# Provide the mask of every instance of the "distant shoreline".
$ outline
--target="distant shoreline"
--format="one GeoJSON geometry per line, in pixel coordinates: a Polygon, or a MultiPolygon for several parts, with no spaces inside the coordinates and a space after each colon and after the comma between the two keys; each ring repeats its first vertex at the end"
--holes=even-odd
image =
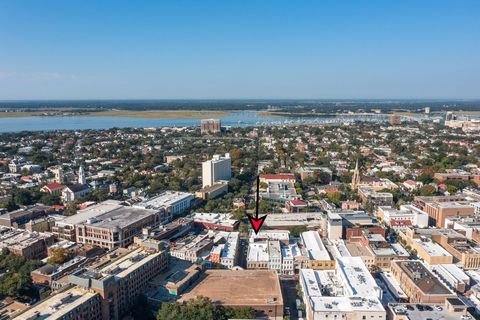
{"type": "Polygon", "coordinates": [[[96,111],[90,112],[70,110],[50,110],[34,111],[0,112],[0,118],[9,118],[32,117],[32,116],[39,117],[48,117],[63,116],[67,117],[84,116],[94,117],[105,116],[136,118],[146,118],[169,119],[175,118],[178,119],[190,119],[213,118],[223,117],[235,111],[209,111],[187,110],[158,110],[138,111],[118,110],[96,111]]]}
{"type": "MultiPolygon", "coordinates": [[[[133,110],[113,109],[96,111],[83,108],[44,108],[37,110],[23,110],[11,111],[11,109],[0,109],[0,119],[10,118],[33,117],[99,117],[103,116],[110,117],[166,119],[191,119],[214,118],[221,118],[237,112],[253,112],[260,116],[275,118],[304,118],[344,116],[356,116],[365,114],[374,115],[377,113],[369,112],[353,112],[347,113],[327,111],[325,112],[296,112],[280,110],[182,110],[169,109],[167,110],[133,110]]],[[[405,116],[416,116],[427,115],[420,112],[387,110],[377,115],[382,115],[397,114],[405,116]]],[[[479,115],[480,111],[470,110],[472,111],[455,111],[456,114],[467,116],[470,115],[479,115]]],[[[439,112],[433,112],[429,115],[439,114],[439,112]]]]}

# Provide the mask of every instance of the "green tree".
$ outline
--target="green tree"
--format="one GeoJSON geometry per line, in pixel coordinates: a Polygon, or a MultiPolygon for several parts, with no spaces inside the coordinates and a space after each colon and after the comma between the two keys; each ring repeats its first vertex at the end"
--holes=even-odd
{"type": "Polygon", "coordinates": [[[59,196],[57,196],[47,193],[43,193],[40,198],[39,202],[45,205],[53,205],[58,204],[60,203],[60,199],[59,196]]]}
{"type": "Polygon", "coordinates": [[[333,203],[336,205],[339,205],[342,197],[342,193],[340,192],[329,192],[327,195],[328,199],[333,203]]]}
{"type": "Polygon", "coordinates": [[[239,220],[245,217],[246,213],[246,210],[243,208],[241,207],[234,211],[232,215],[233,219],[238,220],[239,220]]]}
{"type": "Polygon", "coordinates": [[[132,317],[136,320],[154,320],[155,318],[150,311],[150,308],[147,299],[142,293],[136,300],[133,307],[131,308],[132,312],[132,317]]]}
{"type": "Polygon", "coordinates": [[[64,215],[69,216],[75,215],[77,212],[77,207],[76,203],[72,202],[67,204],[63,213],[64,215]]]}
{"type": "Polygon", "coordinates": [[[425,185],[420,188],[419,193],[422,196],[428,196],[433,195],[436,191],[435,187],[431,185],[425,185]]]}
{"type": "Polygon", "coordinates": [[[0,202],[0,208],[8,209],[6,210],[8,211],[12,211],[19,208],[11,198],[9,199],[5,199],[1,201],[0,202]]]}
{"type": "Polygon", "coordinates": [[[201,320],[225,320],[233,318],[246,319],[255,319],[255,313],[254,309],[249,307],[241,308],[225,308],[225,307],[213,304],[209,298],[201,296],[197,296],[196,298],[190,300],[185,303],[173,302],[175,303],[163,303],[157,315],[157,319],[162,320],[188,320],[192,319],[201,320]]]}
{"type": "Polygon", "coordinates": [[[50,255],[47,261],[47,263],[52,264],[61,264],[67,261],[71,258],[71,254],[70,253],[67,249],[61,247],[58,247],[50,249],[50,255]]]}
{"type": "Polygon", "coordinates": [[[456,186],[449,184],[447,185],[446,186],[446,190],[451,194],[453,194],[457,192],[458,188],[456,186]]]}
{"type": "Polygon", "coordinates": [[[24,205],[28,205],[33,204],[33,201],[31,192],[27,190],[23,189],[16,189],[13,193],[13,198],[14,202],[17,206],[24,205]]]}
{"type": "Polygon", "coordinates": [[[14,255],[10,253],[0,253],[0,269],[4,273],[0,277],[0,298],[7,296],[22,298],[38,298],[39,296],[37,291],[33,285],[30,275],[30,272],[41,266],[38,261],[30,260],[23,257],[14,255]]]}
{"type": "Polygon", "coordinates": [[[294,226],[289,229],[290,233],[291,236],[295,237],[299,237],[301,233],[302,233],[308,230],[307,229],[306,226],[294,226]]]}

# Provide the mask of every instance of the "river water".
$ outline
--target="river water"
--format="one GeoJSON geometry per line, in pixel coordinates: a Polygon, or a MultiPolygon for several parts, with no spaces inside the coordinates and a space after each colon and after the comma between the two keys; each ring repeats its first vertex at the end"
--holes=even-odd
{"type": "MultiPolygon", "coordinates": [[[[98,129],[106,129],[115,127],[122,128],[146,128],[196,126],[200,126],[200,119],[182,118],[170,118],[166,119],[158,118],[141,118],[110,116],[32,116],[28,117],[8,118],[0,118],[0,132],[38,131],[67,130],[98,129]]],[[[388,120],[388,116],[321,116],[314,118],[296,118],[263,116],[253,111],[246,111],[244,112],[233,112],[219,118],[222,122],[222,126],[247,126],[270,125],[279,125],[295,123],[317,123],[353,121],[357,120],[368,121],[383,121],[388,120]]]]}

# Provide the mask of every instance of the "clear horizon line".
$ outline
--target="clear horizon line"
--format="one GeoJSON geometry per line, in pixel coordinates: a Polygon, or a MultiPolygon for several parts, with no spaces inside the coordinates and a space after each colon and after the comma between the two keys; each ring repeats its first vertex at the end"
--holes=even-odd
{"type": "Polygon", "coordinates": [[[480,97],[476,98],[428,98],[422,97],[424,98],[88,98],[62,99],[58,98],[52,99],[0,99],[1,103],[10,102],[59,102],[66,101],[70,102],[93,101],[480,101],[480,97]]]}

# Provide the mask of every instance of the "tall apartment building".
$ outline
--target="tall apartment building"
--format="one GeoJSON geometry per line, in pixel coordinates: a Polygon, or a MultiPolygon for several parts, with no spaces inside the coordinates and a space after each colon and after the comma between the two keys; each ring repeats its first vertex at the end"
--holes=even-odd
{"type": "Polygon", "coordinates": [[[77,287],[73,287],[65,291],[62,291],[45,299],[18,315],[17,319],[22,320],[45,319],[70,320],[93,320],[108,319],[102,317],[102,311],[101,298],[99,294],[90,290],[77,287]]]}
{"type": "Polygon", "coordinates": [[[28,222],[35,219],[46,216],[51,213],[53,213],[53,209],[49,206],[47,206],[40,204],[35,205],[27,206],[23,208],[0,215],[0,226],[19,228],[21,228],[28,222]]]}
{"type": "Polygon", "coordinates": [[[141,207],[133,206],[132,207],[121,205],[119,201],[109,200],[80,211],[75,215],[66,218],[62,220],[56,221],[52,231],[57,238],[73,241],[80,243],[89,244],[110,250],[119,247],[126,247],[132,243],[134,236],[141,234],[144,227],[157,227],[160,223],[160,210],[146,209],[141,207]]]}
{"type": "Polygon", "coordinates": [[[472,181],[478,186],[480,186],[480,174],[473,174],[466,172],[452,172],[448,173],[436,173],[434,174],[434,178],[442,182],[445,181],[449,180],[464,181],[472,181]]]}
{"type": "Polygon", "coordinates": [[[221,120],[219,119],[202,119],[201,122],[201,132],[202,134],[207,133],[217,133],[221,132],[221,120]]]}
{"type": "Polygon", "coordinates": [[[191,205],[195,197],[190,193],[174,191],[166,191],[154,197],[147,199],[140,203],[135,204],[135,206],[144,207],[142,208],[158,210],[160,215],[160,219],[162,224],[172,221],[175,216],[183,213],[191,208],[191,205]]]}
{"type": "Polygon", "coordinates": [[[213,156],[212,160],[208,160],[202,163],[202,178],[203,188],[209,186],[213,186],[217,182],[221,180],[227,180],[227,181],[231,179],[231,163],[230,154],[226,153],[224,157],[217,155],[213,156]]]}
{"type": "Polygon", "coordinates": [[[141,246],[133,249],[125,249],[121,248],[109,253],[93,265],[87,268],[78,270],[69,275],[69,282],[74,285],[100,296],[101,312],[101,317],[95,319],[110,319],[115,320],[120,319],[130,310],[136,299],[147,287],[150,280],[168,267],[168,254],[160,242],[150,240],[145,242],[141,241],[135,242],[141,246]]]}
{"type": "Polygon", "coordinates": [[[457,202],[426,202],[423,209],[430,217],[431,224],[441,228],[445,227],[445,219],[451,217],[457,217],[474,216],[475,208],[469,205],[457,202]]]}
{"type": "Polygon", "coordinates": [[[24,230],[2,227],[0,227],[0,251],[4,249],[15,255],[24,257],[30,259],[41,259],[47,257],[48,254],[47,247],[53,245],[54,241],[53,235],[46,233],[29,232],[24,230]]]}

